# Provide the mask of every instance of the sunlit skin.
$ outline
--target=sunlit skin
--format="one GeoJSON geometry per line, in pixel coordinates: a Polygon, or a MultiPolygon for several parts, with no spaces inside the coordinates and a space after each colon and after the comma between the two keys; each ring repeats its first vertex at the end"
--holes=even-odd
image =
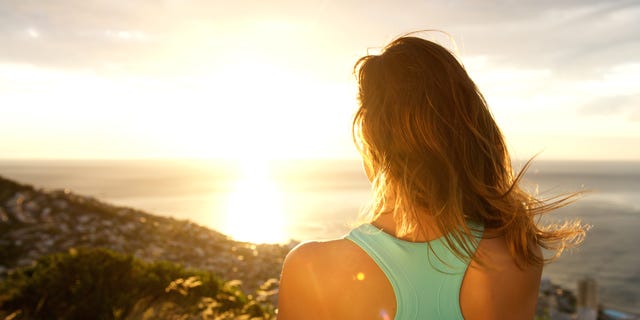
{"type": "MultiPolygon", "coordinates": [[[[280,286],[278,320],[298,319],[393,319],[396,311],[396,301],[393,288],[383,272],[367,254],[349,240],[339,239],[321,242],[308,242],[297,247],[289,254],[285,262],[280,286]]],[[[537,294],[542,267],[527,267],[521,270],[509,253],[504,239],[499,237],[493,238],[489,237],[480,241],[477,254],[483,255],[492,263],[490,267],[481,267],[476,262],[471,263],[465,275],[460,293],[460,306],[465,319],[530,319],[535,309],[537,294]]],[[[387,232],[395,234],[395,223],[389,215],[383,215],[372,223],[387,232]]],[[[427,241],[440,237],[437,232],[427,237],[409,234],[407,238],[414,238],[418,241],[427,241]]],[[[492,230],[485,230],[489,235],[492,230]]]]}

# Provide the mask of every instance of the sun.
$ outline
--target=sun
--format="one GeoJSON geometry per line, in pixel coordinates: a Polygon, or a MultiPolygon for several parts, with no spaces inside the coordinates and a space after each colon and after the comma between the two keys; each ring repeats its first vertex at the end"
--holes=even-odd
{"type": "Polygon", "coordinates": [[[274,181],[270,179],[266,161],[243,161],[242,166],[242,175],[236,183],[235,187],[229,196],[226,217],[225,233],[236,240],[257,243],[283,243],[288,240],[284,231],[284,216],[281,192],[274,181]]]}

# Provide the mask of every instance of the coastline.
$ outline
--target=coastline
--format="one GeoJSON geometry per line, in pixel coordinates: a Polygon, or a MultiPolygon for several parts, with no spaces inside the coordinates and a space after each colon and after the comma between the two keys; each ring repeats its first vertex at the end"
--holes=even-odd
{"type": "MultiPolygon", "coordinates": [[[[284,255],[298,242],[293,241],[287,244],[259,244],[235,241],[223,234],[189,221],[159,216],[131,208],[111,205],[94,198],[76,194],[67,189],[61,190],[50,190],[40,189],[0,177],[0,244],[3,254],[0,263],[0,280],[14,269],[30,265],[41,256],[80,247],[101,247],[122,253],[130,254],[147,261],[169,261],[191,267],[215,272],[225,279],[241,280],[244,291],[252,292],[266,281],[278,279],[284,255]]],[[[552,290],[540,290],[541,297],[555,297],[556,303],[547,303],[546,308],[558,308],[565,294],[576,296],[571,291],[549,282],[552,290]]],[[[636,318],[607,318],[612,319],[637,319],[638,311],[611,305],[598,305],[601,310],[612,310],[620,314],[625,313],[636,318]]],[[[272,300],[277,305],[277,295],[272,300]]],[[[575,309],[566,308],[562,311],[570,311],[575,309]]]]}

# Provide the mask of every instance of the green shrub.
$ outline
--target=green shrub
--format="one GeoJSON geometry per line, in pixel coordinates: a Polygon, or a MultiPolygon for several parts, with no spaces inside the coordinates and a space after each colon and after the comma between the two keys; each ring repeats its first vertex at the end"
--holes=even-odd
{"type": "Polygon", "coordinates": [[[254,299],[241,291],[234,281],[224,282],[209,272],[186,269],[179,265],[167,262],[146,263],[128,255],[119,254],[105,249],[72,249],[66,253],[56,254],[43,257],[32,267],[24,268],[12,273],[0,285],[0,319],[13,314],[14,319],[166,319],[220,319],[241,317],[263,319],[273,319],[273,306],[264,299],[254,299]]]}

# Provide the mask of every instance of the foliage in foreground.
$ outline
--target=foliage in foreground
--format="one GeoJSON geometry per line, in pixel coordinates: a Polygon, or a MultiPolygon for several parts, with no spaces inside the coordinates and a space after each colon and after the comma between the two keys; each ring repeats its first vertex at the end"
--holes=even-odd
{"type": "Polygon", "coordinates": [[[186,269],[179,265],[167,262],[146,263],[129,255],[120,254],[104,249],[88,249],[72,249],[65,253],[51,255],[40,258],[34,266],[20,269],[8,276],[0,285],[0,319],[217,319],[274,319],[274,308],[268,299],[275,281],[269,281],[253,296],[244,294],[239,288],[240,282],[236,280],[225,282],[209,272],[186,269]]]}

